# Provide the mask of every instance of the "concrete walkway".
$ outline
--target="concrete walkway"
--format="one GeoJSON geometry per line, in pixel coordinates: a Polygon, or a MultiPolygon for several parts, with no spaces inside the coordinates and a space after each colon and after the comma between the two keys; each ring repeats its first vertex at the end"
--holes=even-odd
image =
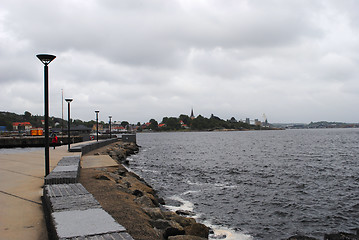
{"type": "Polygon", "coordinates": [[[84,155],[83,157],[82,155],[81,167],[84,168],[94,168],[101,167],[118,166],[119,164],[108,155],[84,155]]]}
{"type": "MultiPolygon", "coordinates": [[[[47,239],[47,233],[41,199],[44,182],[44,176],[45,172],[44,149],[37,151],[24,153],[6,154],[0,154],[0,239],[21,239],[38,240],[47,239]]],[[[50,171],[54,168],[62,157],[66,156],[81,155],[77,152],[71,153],[67,152],[67,145],[56,147],[56,149],[50,148],[50,171]]]]}

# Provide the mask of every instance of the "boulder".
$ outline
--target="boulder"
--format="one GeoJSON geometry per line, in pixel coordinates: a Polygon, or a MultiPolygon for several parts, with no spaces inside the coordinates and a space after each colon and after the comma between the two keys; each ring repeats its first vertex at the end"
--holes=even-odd
{"type": "Polygon", "coordinates": [[[118,174],[121,176],[125,176],[125,175],[128,171],[124,168],[119,168],[118,170],[118,174]]]}
{"type": "Polygon", "coordinates": [[[150,222],[153,227],[159,229],[166,229],[170,227],[171,227],[171,225],[170,221],[162,219],[157,219],[155,220],[151,220],[150,222]]]}
{"type": "Polygon", "coordinates": [[[131,193],[137,197],[142,197],[144,195],[143,192],[137,189],[135,190],[131,193]]]}
{"type": "Polygon", "coordinates": [[[288,240],[317,240],[317,239],[310,237],[297,235],[295,236],[293,236],[287,239],[288,240]]]}
{"type": "Polygon", "coordinates": [[[108,152],[108,155],[113,158],[114,157],[116,157],[116,152],[112,150],[108,152]]]}
{"type": "Polygon", "coordinates": [[[185,230],[182,229],[184,228],[179,229],[174,227],[169,227],[164,231],[163,236],[166,240],[167,239],[171,236],[183,235],[185,234],[185,230]]]}
{"type": "Polygon", "coordinates": [[[167,239],[170,240],[207,240],[206,238],[202,238],[197,236],[187,235],[178,235],[176,236],[171,236],[167,239]]]}
{"type": "Polygon", "coordinates": [[[184,231],[184,229],[177,223],[171,220],[158,219],[156,220],[152,220],[151,223],[152,226],[158,229],[162,229],[173,228],[178,229],[180,231],[184,231]]]}
{"type": "Polygon", "coordinates": [[[185,210],[177,210],[176,213],[180,215],[189,216],[189,215],[192,216],[194,215],[193,212],[185,210]]]}
{"type": "Polygon", "coordinates": [[[193,218],[185,217],[177,215],[173,215],[173,216],[168,219],[170,219],[178,223],[183,227],[186,227],[192,225],[196,223],[196,220],[193,218]]]}
{"type": "Polygon", "coordinates": [[[152,219],[156,220],[157,219],[164,219],[164,216],[160,208],[143,208],[144,212],[152,219]]]}
{"type": "Polygon", "coordinates": [[[209,228],[203,224],[199,223],[195,223],[185,227],[186,236],[187,235],[191,235],[198,236],[204,238],[208,238],[209,232],[209,228]]]}
{"type": "Polygon", "coordinates": [[[175,212],[169,211],[163,211],[164,218],[166,219],[170,219],[174,216],[178,216],[175,212]]]}
{"type": "Polygon", "coordinates": [[[96,179],[101,180],[111,180],[108,176],[101,174],[99,174],[95,176],[96,179]]]}
{"type": "Polygon", "coordinates": [[[142,207],[145,208],[154,208],[156,207],[152,200],[148,196],[144,195],[144,196],[136,198],[134,201],[142,207]]]}

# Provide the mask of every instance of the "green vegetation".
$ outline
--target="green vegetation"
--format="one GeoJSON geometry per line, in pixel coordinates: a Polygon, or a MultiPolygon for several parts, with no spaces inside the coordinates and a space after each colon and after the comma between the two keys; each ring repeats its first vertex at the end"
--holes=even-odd
{"type": "Polygon", "coordinates": [[[259,129],[259,126],[252,125],[242,122],[238,121],[233,117],[229,120],[224,120],[212,114],[210,118],[207,118],[200,115],[197,117],[192,119],[187,115],[182,114],[178,118],[174,117],[164,117],[159,125],[156,120],[152,119],[149,122],[150,124],[148,128],[154,131],[163,131],[196,130],[202,131],[225,130],[240,130],[259,129]]]}
{"type": "MultiPolygon", "coordinates": [[[[160,123],[154,119],[150,119],[148,123],[142,124],[139,121],[136,126],[126,121],[122,121],[120,125],[127,129],[133,129],[139,131],[145,130],[156,131],[202,131],[225,130],[256,130],[260,129],[260,126],[247,124],[237,120],[233,117],[228,120],[224,120],[212,114],[210,118],[206,118],[201,115],[195,118],[191,118],[187,115],[182,114],[178,117],[164,117],[160,123]]],[[[33,128],[43,127],[43,116],[34,116],[26,110],[23,115],[7,112],[0,112],[0,126],[5,126],[8,131],[13,131],[13,122],[30,122],[33,128]]],[[[77,119],[72,120],[72,126],[79,126],[81,125],[90,128],[97,123],[93,120],[87,122],[77,119]]],[[[53,128],[61,128],[62,118],[50,117],[49,120],[49,126],[53,128]]],[[[102,121],[98,123],[105,127],[108,127],[108,123],[102,121]]],[[[67,128],[67,121],[63,119],[63,126],[67,128]]]]}
{"type": "MultiPolygon", "coordinates": [[[[4,112],[0,112],[0,126],[5,126],[7,131],[12,131],[13,129],[13,123],[16,122],[30,122],[30,123],[34,129],[35,128],[43,127],[43,125],[42,121],[44,118],[43,116],[33,115],[29,112],[25,111],[23,115],[15,114],[17,113],[4,112]]],[[[73,127],[74,126],[76,126],[83,125],[90,128],[96,123],[97,122],[93,120],[86,122],[83,121],[78,119],[74,120],[71,119],[73,127]]],[[[53,117],[49,117],[49,126],[55,128],[60,128],[61,126],[62,120],[61,118],[53,117]]],[[[66,129],[67,127],[67,121],[65,120],[63,121],[63,125],[66,129]]],[[[103,121],[98,124],[106,125],[103,121]]]]}
{"type": "MultiPolygon", "coordinates": [[[[33,116],[30,112],[26,111],[25,111],[23,115],[19,115],[14,113],[6,112],[0,112],[0,126],[5,126],[8,131],[12,131],[13,129],[13,122],[30,122],[33,127],[42,127],[42,123],[41,121],[43,118],[43,116],[36,116],[38,115],[33,116]]],[[[50,118],[49,119],[49,125],[54,125],[56,120],[56,118],[52,117],[50,118]]]]}

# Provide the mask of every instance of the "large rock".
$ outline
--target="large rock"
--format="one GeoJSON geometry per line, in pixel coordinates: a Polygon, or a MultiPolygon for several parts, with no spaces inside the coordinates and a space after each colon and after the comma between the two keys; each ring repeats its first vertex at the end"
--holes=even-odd
{"type": "Polygon", "coordinates": [[[156,220],[152,220],[151,223],[152,226],[158,229],[161,229],[174,228],[182,232],[183,231],[184,231],[183,227],[182,227],[177,223],[171,220],[158,219],[156,220]]]}
{"type": "Polygon", "coordinates": [[[182,226],[185,227],[195,224],[196,222],[194,218],[185,217],[177,215],[173,215],[170,219],[177,222],[178,223],[182,226]]]}
{"type": "Polygon", "coordinates": [[[157,219],[164,219],[164,216],[160,208],[142,208],[147,215],[152,219],[156,220],[157,219]]]}
{"type": "Polygon", "coordinates": [[[175,212],[179,215],[188,216],[192,216],[195,214],[193,212],[186,210],[178,210],[175,212]]]}
{"type": "Polygon", "coordinates": [[[170,240],[207,240],[207,238],[202,238],[197,236],[185,235],[178,235],[176,236],[171,236],[167,239],[170,240]]]}
{"type": "Polygon", "coordinates": [[[319,240],[311,237],[303,236],[295,235],[297,236],[293,236],[287,239],[288,240],[319,240]]]}
{"type": "Polygon", "coordinates": [[[143,208],[154,208],[156,207],[152,200],[148,196],[144,195],[144,196],[136,198],[134,201],[138,204],[143,208]]]}
{"type": "Polygon", "coordinates": [[[171,236],[183,235],[185,234],[185,230],[182,229],[184,228],[179,229],[174,227],[169,227],[164,231],[163,236],[166,240],[167,239],[171,236]]]}
{"type": "Polygon", "coordinates": [[[204,238],[208,238],[209,232],[209,228],[203,224],[199,223],[194,223],[189,226],[185,227],[185,231],[186,235],[190,235],[197,236],[204,238]]]}

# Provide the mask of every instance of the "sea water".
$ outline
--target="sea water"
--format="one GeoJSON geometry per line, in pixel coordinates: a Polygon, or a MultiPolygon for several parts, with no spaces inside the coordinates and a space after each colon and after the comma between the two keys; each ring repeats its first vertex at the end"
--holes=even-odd
{"type": "Polygon", "coordinates": [[[312,130],[294,130],[230,132],[191,132],[147,133],[137,134],[137,143],[142,147],[137,155],[132,156],[130,160],[130,168],[143,177],[154,187],[165,200],[168,208],[173,210],[182,209],[192,211],[198,221],[210,226],[214,231],[210,239],[243,240],[286,239],[293,235],[300,234],[322,239],[325,233],[344,231],[349,232],[359,227],[359,129],[314,129],[312,130]]]}

